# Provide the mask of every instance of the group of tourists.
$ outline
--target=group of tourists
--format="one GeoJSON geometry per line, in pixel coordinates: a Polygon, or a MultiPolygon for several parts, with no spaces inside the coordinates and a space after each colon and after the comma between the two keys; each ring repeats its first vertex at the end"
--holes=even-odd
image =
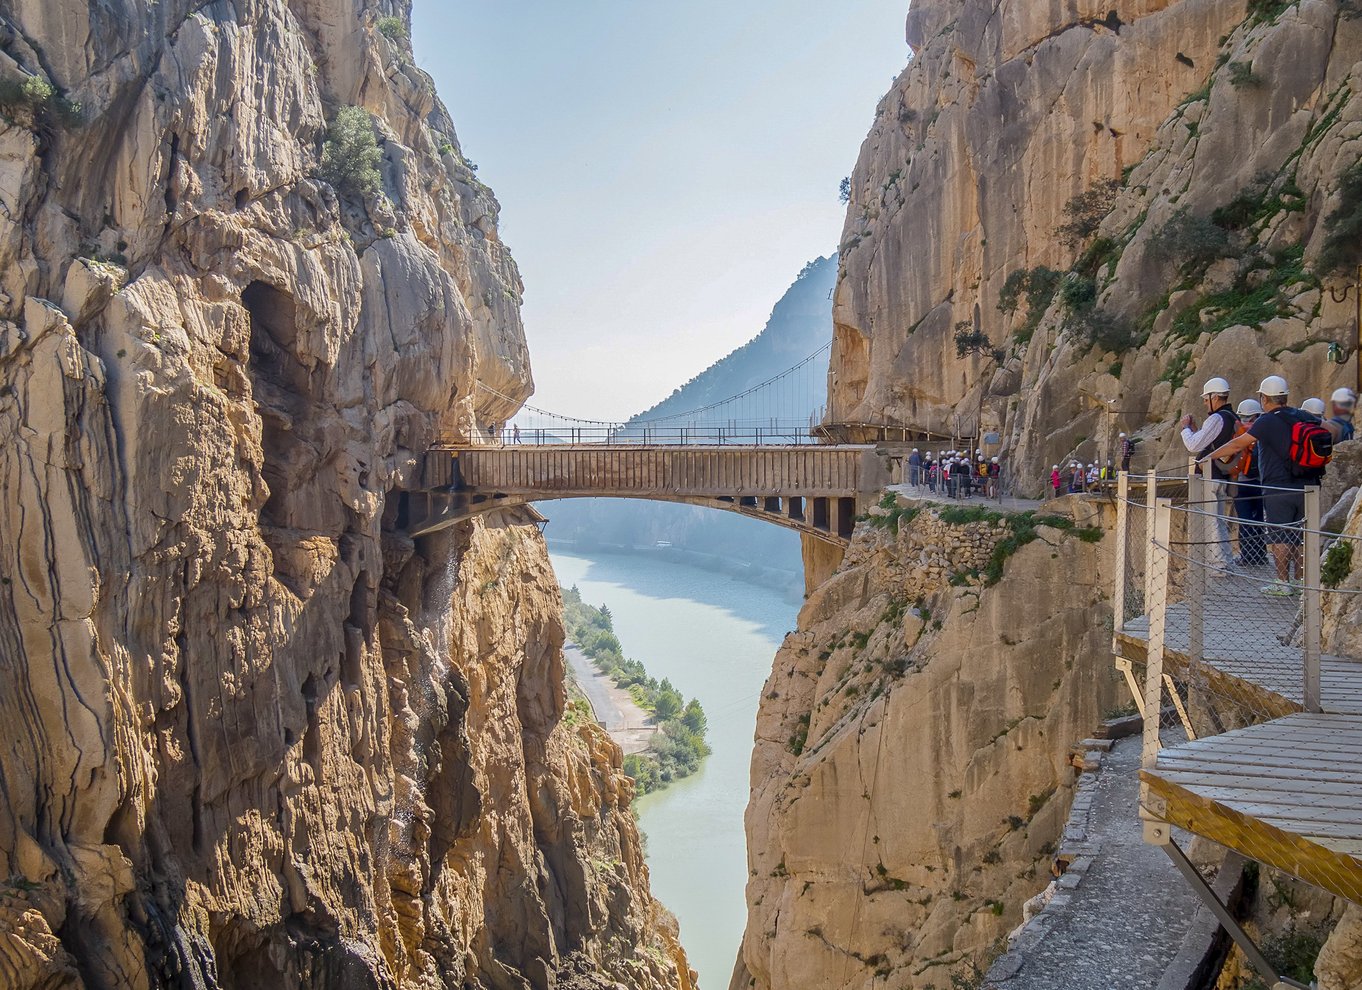
{"type": "Polygon", "coordinates": [[[1116,478],[1117,472],[1112,462],[1108,460],[1106,464],[1100,467],[1094,463],[1084,464],[1078,461],[1070,461],[1066,470],[1062,472],[1059,463],[1052,466],[1049,482],[1051,497],[1057,498],[1064,494],[1076,494],[1094,491],[1116,478]]]}
{"type": "Polygon", "coordinates": [[[987,457],[979,450],[970,451],[948,450],[935,455],[914,448],[908,458],[908,480],[911,485],[928,489],[931,494],[956,499],[966,499],[976,495],[995,499],[1000,497],[1002,468],[999,457],[987,457]]]}
{"type": "Polygon", "coordinates": [[[1303,578],[1302,533],[1305,516],[1305,489],[1319,483],[1332,456],[1333,444],[1353,439],[1357,394],[1345,387],[1333,392],[1328,405],[1320,398],[1308,398],[1297,407],[1291,405],[1288,383],[1276,374],[1261,381],[1256,398],[1245,398],[1235,407],[1231,405],[1231,387],[1225,378],[1215,377],[1205,383],[1202,396],[1206,417],[1198,428],[1194,416],[1185,416],[1180,423],[1182,442],[1200,464],[1209,466],[1209,478],[1214,492],[1216,537],[1208,549],[1212,574],[1227,576],[1232,565],[1248,567],[1273,564],[1277,580],[1260,589],[1266,596],[1289,597],[1299,592],[1303,578]],[[1230,530],[1235,525],[1238,551],[1236,556],[1230,530]]]}

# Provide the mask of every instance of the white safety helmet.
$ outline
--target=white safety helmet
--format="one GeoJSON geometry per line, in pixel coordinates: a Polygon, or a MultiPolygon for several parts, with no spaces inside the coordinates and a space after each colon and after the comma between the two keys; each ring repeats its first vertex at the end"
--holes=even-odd
{"type": "Polygon", "coordinates": [[[1312,415],[1319,417],[1323,417],[1325,413],[1325,405],[1323,400],[1315,396],[1304,401],[1301,406],[1302,410],[1312,415]]]}
{"type": "Polygon", "coordinates": [[[992,463],[997,463],[999,462],[999,458],[995,456],[991,460],[992,463]]]}
{"type": "Polygon", "coordinates": [[[1260,403],[1255,399],[1250,398],[1242,401],[1237,408],[1236,412],[1239,417],[1244,418],[1255,416],[1262,415],[1264,411],[1260,403]]]}
{"type": "Polygon", "coordinates": [[[1127,436],[1127,434],[1123,432],[1119,434],[1119,438],[1124,440],[1127,436]]]}
{"type": "Polygon", "coordinates": [[[1356,394],[1350,388],[1342,387],[1333,392],[1331,398],[1331,402],[1336,405],[1354,406],[1357,400],[1356,394]]]}
{"type": "Polygon", "coordinates": [[[1286,380],[1280,376],[1272,375],[1262,380],[1259,389],[1259,394],[1271,397],[1283,397],[1289,395],[1289,389],[1286,380]]]}
{"type": "Polygon", "coordinates": [[[1202,393],[1203,397],[1211,395],[1228,395],[1231,391],[1229,383],[1223,378],[1219,377],[1215,377],[1210,379],[1206,382],[1202,393]]]}
{"type": "Polygon", "coordinates": [[[912,453],[919,453],[919,449],[917,448],[913,448],[912,453]]]}
{"type": "Polygon", "coordinates": [[[1056,464],[1052,466],[1052,470],[1054,471],[1058,471],[1059,470],[1059,466],[1060,465],[1056,464]]]}

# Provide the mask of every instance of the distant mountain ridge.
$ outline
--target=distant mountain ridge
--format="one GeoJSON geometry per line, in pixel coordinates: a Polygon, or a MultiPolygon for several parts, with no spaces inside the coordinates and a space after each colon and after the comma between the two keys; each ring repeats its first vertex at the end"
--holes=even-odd
{"type": "MultiPolygon", "coordinates": [[[[832,292],[836,284],[838,261],[836,253],[809,262],[774,307],[766,325],[756,336],[675,390],[667,398],[636,416],[631,422],[668,416],[702,407],[746,391],[799,362],[832,340],[832,292]]],[[[822,388],[814,395],[807,413],[811,414],[826,403],[826,374],[821,374],[822,388]]],[[[777,415],[781,410],[768,407],[766,415],[777,415]]]]}
{"type": "MultiPolygon", "coordinates": [[[[539,506],[551,523],[546,535],[555,543],[565,541],[584,550],[602,547],[653,547],[659,542],[670,543],[673,550],[712,555],[743,567],[766,568],[789,573],[791,587],[802,593],[802,559],[798,536],[795,532],[716,510],[662,502],[592,499],[552,502],[539,506]]],[[[838,262],[835,256],[818,258],[805,266],[774,308],[765,327],[756,336],[677,389],[666,399],[635,417],[631,423],[687,412],[738,394],[783,372],[830,343],[832,336],[832,291],[836,282],[838,262]]],[[[800,396],[807,406],[793,411],[802,423],[826,403],[826,360],[810,369],[808,394],[800,396]]],[[[789,394],[784,397],[787,409],[775,408],[780,400],[776,391],[756,393],[748,412],[758,416],[789,416],[789,394]]]]}

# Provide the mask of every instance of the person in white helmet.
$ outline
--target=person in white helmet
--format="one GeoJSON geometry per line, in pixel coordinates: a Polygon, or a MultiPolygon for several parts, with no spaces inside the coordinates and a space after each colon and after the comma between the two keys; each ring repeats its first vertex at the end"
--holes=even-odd
{"type": "Polygon", "coordinates": [[[1236,457],[1252,448],[1259,463],[1266,530],[1263,539],[1273,555],[1278,581],[1261,589],[1266,596],[1289,597],[1299,589],[1299,584],[1292,585],[1292,566],[1299,582],[1303,572],[1301,528],[1304,520],[1304,487],[1318,480],[1299,476],[1290,455],[1293,427],[1303,419],[1300,411],[1290,407],[1288,383],[1279,376],[1268,376],[1260,385],[1258,400],[1264,410],[1247,432],[1207,455],[1214,460],[1236,457]]]}
{"type": "Polygon", "coordinates": [[[1050,483],[1054,498],[1060,498],[1063,481],[1059,466],[1060,465],[1056,464],[1052,466],[1050,478],[1050,483]]]}
{"type": "Polygon", "coordinates": [[[918,448],[914,448],[911,453],[908,459],[909,473],[909,483],[916,488],[922,484],[922,456],[918,448]]]}
{"type": "Polygon", "coordinates": [[[1322,399],[1316,397],[1312,397],[1305,400],[1300,407],[1301,411],[1313,417],[1318,421],[1323,423],[1325,412],[1325,405],[1322,399]]]}
{"type": "MultiPolygon", "coordinates": [[[[1204,460],[1211,451],[1224,446],[1234,439],[1238,420],[1229,403],[1230,385],[1223,377],[1213,377],[1204,384],[1202,397],[1208,416],[1199,429],[1193,430],[1194,420],[1190,415],[1184,417],[1181,423],[1182,439],[1187,450],[1195,455],[1198,461],[1204,460]]],[[[1229,475],[1224,464],[1212,458],[1210,479],[1216,501],[1216,542],[1209,548],[1211,561],[1220,570],[1211,572],[1222,574],[1231,566],[1233,556],[1230,543],[1229,520],[1232,504],[1229,475]]]]}
{"type": "Polygon", "coordinates": [[[1330,430],[1336,444],[1353,439],[1355,434],[1353,419],[1357,398],[1356,393],[1349,388],[1343,387],[1333,391],[1331,398],[1331,415],[1324,425],[1330,430]]]}

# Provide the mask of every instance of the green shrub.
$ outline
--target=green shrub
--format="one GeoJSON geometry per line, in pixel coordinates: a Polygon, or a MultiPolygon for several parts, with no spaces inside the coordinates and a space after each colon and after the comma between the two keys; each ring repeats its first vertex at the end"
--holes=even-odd
{"type": "Polygon", "coordinates": [[[954,338],[958,357],[962,358],[968,355],[975,354],[990,356],[995,362],[1000,363],[1007,357],[1001,349],[994,348],[990,339],[982,330],[976,329],[968,320],[956,324],[954,338]]]}
{"type": "Polygon", "coordinates": [[[1008,275],[1000,292],[998,306],[999,310],[1005,313],[1014,313],[1024,295],[1026,299],[1027,317],[1024,323],[1014,331],[1013,338],[1020,343],[1028,343],[1053,298],[1063,274],[1044,266],[1031,269],[1017,269],[1008,275]]]}
{"type": "Polygon", "coordinates": [[[383,155],[377,143],[373,121],[369,113],[361,107],[347,106],[338,110],[329,127],[322,154],[320,176],[344,196],[362,197],[377,191],[382,183],[378,167],[383,155]]]}
{"type": "Polygon", "coordinates": [[[377,28],[382,35],[391,41],[399,42],[408,40],[408,31],[404,22],[400,17],[392,16],[383,16],[377,20],[377,28]]]}
{"type": "Polygon", "coordinates": [[[1250,25],[1265,22],[1275,21],[1295,0],[1248,0],[1247,7],[1248,21],[1250,25]]]}
{"type": "Polygon", "coordinates": [[[1057,229],[1061,239],[1071,246],[1081,243],[1096,232],[1101,222],[1111,210],[1121,189],[1121,181],[1112,179],[1100,181],[1088,190],[1070,199],[1064,208],[1065,222],[1057,229]]]}
{"type": "Polygon", "coordinates": [[[1151,253],[1157,258],[1176,265],[1183,274],[1201,273],[1213,262],[1226,256],[1230,250],[1229,233],[1209,218],[1196,216],[1179,209],[1154,235],[1150,243],[1151,253]]]}
{"type": "Polygon", "coordinates": [[[1362,263],[1362,159],[1343,172],[1339,182],[1340,204],[1323,222],[1327,234],[1319,258],[1319,267],[1322,272],[1329,273],[1344,271],[1362,263]]]}
{"type": "Polygon", "coordinates": [[[78,127],[83,121],[83,108],[79,103],[71,101],[50,82],[36,75],[28,75],[21,79],[0,79],[0,113],[12,120],[22,119],[28,125],[41,123],[68,128],[78,127]]]}
{"type": "Polygon", "coordinates": [[[1084,275],[1094,277],[1106,264],[1120,257],[1120,244],[1111,238],[1105,237],[1099,237],[1094,240],[1076,261],[1074,270],[1084,275]]]}
{"type": "MultiPolygon", "coordinates": [[[[1081,311],[1071,319],[1070,326],[1077,337],[1089,347],[1095,346],[1105,351],[1122,354],[1141,344],[1142,337],[1138,330],[1126,320],[1094,307],[1081,311]]],[[[1114,362],[1110,373],[1119,378],[1121,367],[1120,362],[1114,362]]]]}
{"type": "Polygon", "coordinates": [[[1261,78],[1254,73],[1250,62],[1238,61],[1229,64],[1228,68],[1230,84],[1235,88],[1252,87],[1259,87],[1262,83],[1261,78]]]}
{"type": "Polygon", "coordinates": [[[1321,580],[1325,587],[1333,589],[1338,587],[1351,573],[1353,558],[1353,542],[1345,538],[1336,541],[1327,551],[1321,570],[1321,580]]]}
{"type": "Polygon", "coordinates": [[[839,202],[844,205],[848,205],[851,200],[851,181],[849,176],[842,179],[839,186],[839,202]]]}
{"type": "Polygon", "coordinates": [[[1071,314],[1090,308],[1096,300],[1097,292],[1095,280],[1076,273],[1071,273],[1062,280],[1059,290],[1059,299],[1064,309],[1071,314]]]}

